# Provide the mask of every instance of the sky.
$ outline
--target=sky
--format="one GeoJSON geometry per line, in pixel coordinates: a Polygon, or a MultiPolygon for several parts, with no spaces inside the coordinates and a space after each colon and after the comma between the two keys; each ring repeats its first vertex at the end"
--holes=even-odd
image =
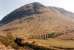
{"type": "Polygon", "coordinates": [[[74,13],[74,0],[0,0],[0,20],[5,16],[14,10],[26,4],[28,4],[34,2],[39,2],[46,6],[53,6],[63,8],[74,13]]]}

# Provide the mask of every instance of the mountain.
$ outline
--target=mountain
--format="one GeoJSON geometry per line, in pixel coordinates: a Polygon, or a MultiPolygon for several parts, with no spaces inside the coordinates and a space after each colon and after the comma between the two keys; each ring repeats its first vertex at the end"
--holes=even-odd
{"type": "MultiPolygon", "coordinates": [[[[48,7],[47,8],[45,6],[37,2],[34,2],[35,3],[27,4],[27,5],[25,5],[13,11],[14,11],[7,15],[7,16],[5,16],[2,21],[0,21],[1,24],[0,25],[2,25],[2,24],[6,24],[14,20],[19,19],[23,17],[30,16],[34,14],[38,14],[41,13],[42,11],[46,11],[46,10],[44,10],[44,9],[48,9],[48,7]],[[42,10],[43,9],[43,10],[42,10]]],[[[70,12],[66,11],[64,9],[61,8],[57,8],[57,7],[52,7],[50,5],[49,10],[52,10],[52,12],[57,13],[59,12],[61,14],[66,16],[73,17],[74,16],[74,14],[70,12]]]]}
{"type": "Polygon", "coordinates": [[[1,22],[0,21],[1,29],[7,29],[13,33],[12,31],[17,32],[19,32],[16,30],[20,29],[19,30],[22,34],[23,32],[26,33],[42,33],[46,32],[44,33],[49,32],[63,32],[67,30],[68,29],[69,29],[73,28],[74,22],[73,24],[74,21],[71,20],[73,20],[72,16],[71,18],[69,14],[69,16],[67,15],[68,13],[67,12],[69,11],[65,11],[65,10],[61,8],[51,7],[52,6],[48,7],[47,7],[41,4],[42,3],[34,2],[35,3],[31,3],[23,6],[15,10],[3,18],[1,22]],[[20,30],[21,28],[22,30],[23,31],[20,30]]]}
{"type": "Polygon", "coordinates": [[[29,16],[35,14],[41,13],[41,9],[44,8],[46,8],[41,4],[36,2],[34,3],[28,4],[21,7],[15,10],[6,16],[4,17],[6,18],[2,18],[4,19],[0,22],[3,23],[5,24],[17,19],[19,19],[23,17],[29,16]]]}
{"type": "MultiPolygon", "coordinates": [[[[63,9],[64,8],[60,8],[49,6],[45,6],[40,3],[36,2],[32,3],[31,3],[23,6],[15,10],[9,14],[4,17],[0,22],[0,35],[2,36],[6,36],[9,38],[9,39],[7,40],[12,39],[8,37],[11,37],[13,37],[9,35],[10,36],[7,36],[7,35],[7,34],[11,34],[15,37],[22,37],[26,39],[28,38],[31,39],[31,35],[35,36],[32,38],[44,38],[45,39],[44,35],[50,35],[50,39],[51,37],[52,39],[53,40],[49,39],[52,41],[56,41],[54,40],[53,39],[62,39],[66,40],[64,39],[68,40],[66,39],[70,40],[74,40],[74,35],[73,37],[74,33],[73,35],[74,31],[74,14],[63,9]]],[[[6,38],[7,37],[3,38],[6,39],[6,38]]],[[[9,42],[11,41],[7,41],[9,42]]],[[[10,43],[6,43],[8,44],[10,43]]],[[[13,47],[13,44],[12,45],[13,47]]]]}

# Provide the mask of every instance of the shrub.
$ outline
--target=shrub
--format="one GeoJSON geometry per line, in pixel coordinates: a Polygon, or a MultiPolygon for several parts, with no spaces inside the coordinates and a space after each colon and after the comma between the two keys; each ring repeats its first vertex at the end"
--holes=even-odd
{"type": "Polygon", "coordinates": [[[62,35],[64,33],[54,32],[49,32],[48,34],[48,38],[52,38],[62,35]]]}

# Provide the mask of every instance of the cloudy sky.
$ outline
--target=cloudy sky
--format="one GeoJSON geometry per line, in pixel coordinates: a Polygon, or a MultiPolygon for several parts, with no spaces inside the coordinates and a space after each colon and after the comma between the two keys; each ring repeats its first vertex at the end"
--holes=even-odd
{"type": "Polygon", "coordinates": [[[0,0],[0,19],[1,19],[8,14],[14,10],[18,8],[23,5],[33,2],[39,2],[47,6],[54,6],[63,8],[69,11],[74,12],[74,0],[0,0]]]}

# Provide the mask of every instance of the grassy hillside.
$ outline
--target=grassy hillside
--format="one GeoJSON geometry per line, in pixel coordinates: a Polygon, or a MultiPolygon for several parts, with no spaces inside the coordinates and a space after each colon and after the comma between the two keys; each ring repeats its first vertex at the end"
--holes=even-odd
{"type": "Polygon", "coordinates": [[[49,8],[40,4],[41,3],[30,3],[32,4],[28,4],[21,7],[12,12],[5,17],[0,23],[0,42],[7,47],[10,46],[10,47],[15,49],[16,50],[74,50],[74,22],[72,18],[72,17],[64,15],[63,13],[60,13],[60,11],[64,11],[63,12],[66,10],[61,10],[53,7],[49,8]]]}

